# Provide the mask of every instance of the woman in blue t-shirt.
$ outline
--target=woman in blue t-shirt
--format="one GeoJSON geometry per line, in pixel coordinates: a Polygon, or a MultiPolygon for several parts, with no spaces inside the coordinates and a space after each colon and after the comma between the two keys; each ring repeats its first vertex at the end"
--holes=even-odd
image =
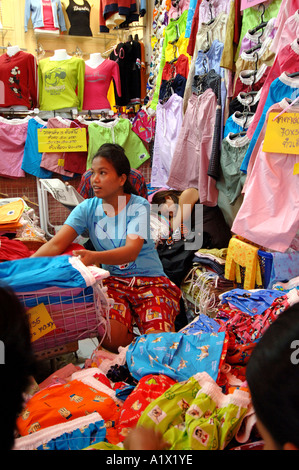
{"type": "Polygon", "coordinates": [[[84,201],[71,212],[65,223],[56,235],[32,256],[53,256],[62,254],[75,239],[87,229],[95,251],[79,250],[73,252],[86,265],[100,265],[111,273],[104,281],[108,294],[115,302],[110,312],[111,337],[106,336],[101,344],[110,351],[117,352],[119,346],[127,346],[134,339],[133,328],[135,323],[141,334],[155,333],[173,331],[175,318],[179,311],[180,290],[165,274],[150,233],[150,205],[147,200],[137,195],[128,180],[130,165],[122,147],[116,144],[103,144],[93,158],[91,182],[95,197],[84,201]]]}

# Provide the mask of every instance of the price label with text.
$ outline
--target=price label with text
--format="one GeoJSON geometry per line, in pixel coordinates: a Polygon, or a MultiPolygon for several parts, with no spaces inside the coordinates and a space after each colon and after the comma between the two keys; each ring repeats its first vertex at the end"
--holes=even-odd
{"type": "Polygon", "coordinates": [[[274,120],[278,113],[270,112],[268,118],[265,136],[262,149],[264,152],[288,154],[299,154],[299,113],[284,113],[282,114],[274,120]]]}
{"type": "Polygon", "coordinates": [[[47,129],[42,128],[38,130],[38,151],[42,153],[43,152],[80,152],[87,151],[86,129],[81,128],[77,128],[47,129]]]}
{"type": "Polygon", "coordinates": [[[27,314],[29,318],[30,331],[31,335],[31,341],[33,342],[50,332],[57,328],[56,327],[48,311],[43,303],[32,308],[27,310],[27,314]]]}

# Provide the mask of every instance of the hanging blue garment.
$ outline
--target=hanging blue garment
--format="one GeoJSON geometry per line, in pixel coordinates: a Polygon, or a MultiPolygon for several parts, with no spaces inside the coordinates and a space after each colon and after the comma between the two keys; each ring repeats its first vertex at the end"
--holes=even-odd
{"type": "Polygon", "coordinates": [[[143,335],[138,337],[129,347],[126,356],[127,365],[133,377],[138,380],[149,374],[163,374],[177,381],[182,381],[186,380],[197,373],[205,371],[215,380],[217,379],[219,364],[225,337],[225,332],[215,334],[205,333],[197,335],[186,335],[182,333],[167,333],[143,335]]]}
{"type": "Polygon", "coordinates": [[[46,169],[41,167],[42,153],[38,151],[38,129],[41,129],[47,126],[47,123],[43,124],[39,123],[34,117],[28,121],[27,134],[24,150],[23,158],[21,167],[23,171],[27,173],[35,176],[39,178],[51,178],[53,173],[46,169]]]}

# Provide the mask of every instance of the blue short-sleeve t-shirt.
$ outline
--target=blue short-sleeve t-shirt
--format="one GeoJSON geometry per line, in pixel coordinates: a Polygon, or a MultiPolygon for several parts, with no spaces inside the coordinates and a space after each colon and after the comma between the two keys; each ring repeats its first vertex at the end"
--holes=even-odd
{"type": "Polygon", "coordinates": [[[120,247],[125,245],[127,235],[134,234],[141,236],[144,240],[142,248],[136,260],[122,265],[102,265],[103,268],[109,271],[111,275],[121,277],[146,276],[152,277],[157,276],[165,276],[162,265],[150,234],[150,204],[146,199],[132,194],[129,201],[123,210],[113,217],[107,216],[103,209],[102,200],[96,197],[84,201],[74,208],[64,223],[70,226],[80,235],[87,229],[91,240],[96,251],[105,251],[120,247]]]}

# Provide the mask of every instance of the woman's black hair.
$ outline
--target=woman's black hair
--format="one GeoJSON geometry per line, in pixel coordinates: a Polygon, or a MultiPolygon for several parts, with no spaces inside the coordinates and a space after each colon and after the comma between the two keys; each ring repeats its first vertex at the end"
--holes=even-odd
{"type": "Polygon", "coordinates": [[[278,448],[282,448],[284,444],[291,443],[299,448],[299,394],[298,390],[299,378],[299,302],[280,314],[278,318],[271,324],[257,344],[253,351],[246,368],[246,378],[251,393],[253,405],[258,418],[274,440],[278,448]]]}
{"type": "Polygon", "coordinates": [[[125,153],[124,149],[120,145],[111,143],[106,143],[101,146],[98,150],[96,154],[94,155],[93,160],[98,157],[102,157],[111,163],[119,176],[125,174],[127,177],[123,188],[125,193],[139,195],[128,179],[131,171],[130,163],[125,153]]]}
{"type": "Polygon", "coordinates": [[[2,349],[0,371],[1,376],[0,399],[0,403],[2,403],[1,414],[0,441],[0,450],[9,450],[13,447],[15,433],[17,416],[21,413],[24,403],[24,393],[30,384],[30,378],[36,371],[36,364],[32,348],[28,316],[25,309],[12,289],[8,286],[0,282],[0,339],[2,349]]]}
{"type": "Polygon", "coordinates": [[[180,197],[182,191],[170,190],[161,190],[154,193],[154,194],[152,198],[152,204],[155,204],[160,205],[165,203],[167,198],[167,197],[171,197],[174,203],[177,204],[179,203],[179,195],[180,197]]]}

